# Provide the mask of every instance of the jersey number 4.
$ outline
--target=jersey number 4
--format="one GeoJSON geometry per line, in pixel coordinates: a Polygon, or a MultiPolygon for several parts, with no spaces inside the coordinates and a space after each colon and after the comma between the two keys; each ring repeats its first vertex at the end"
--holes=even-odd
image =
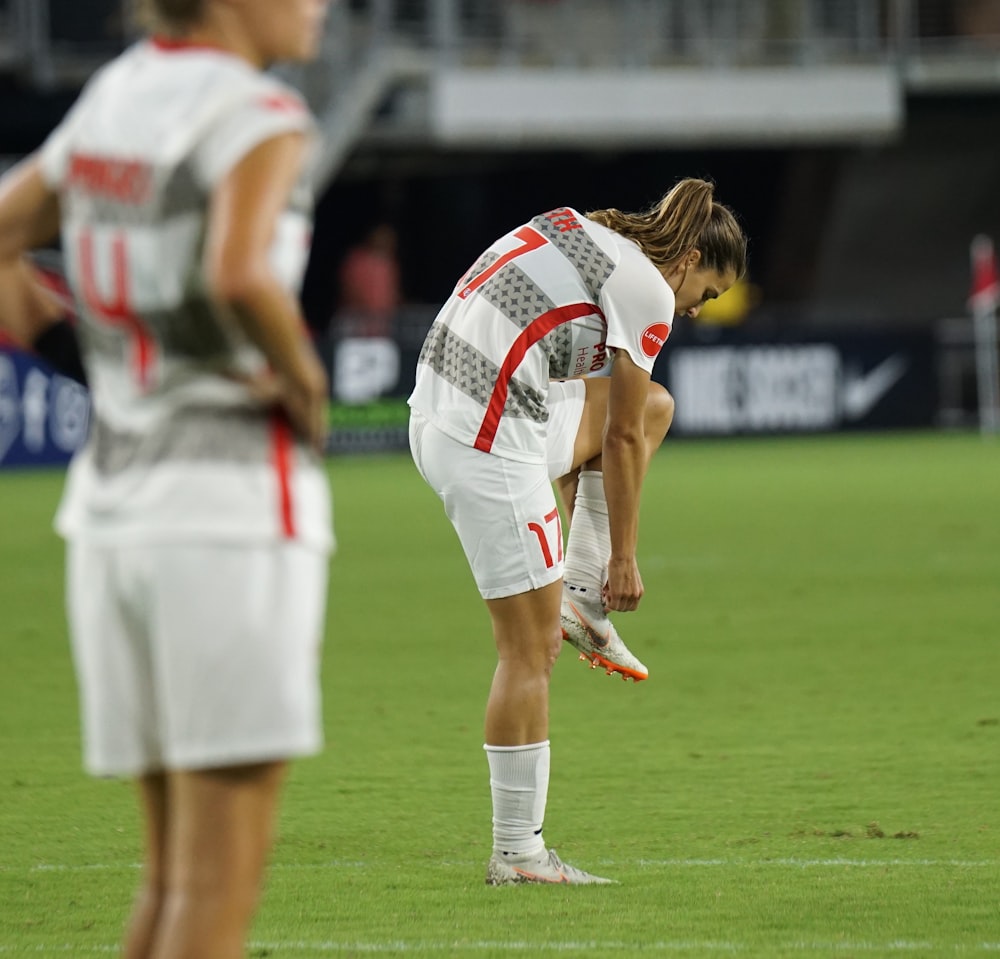
{"type": "Polygon", "coordinates": [[[115,232],[97,248],[93,231],[86,229],[80,233],[78,241],[78,258],[82,298],[89,314],[97,321],[120,329],[128,340],[130,354],[129,363],[139,387],[144,390],[150,386],[156,343],[131,305],[129,289],[129,268],[125,236],[120,232],[115,232]],[[108,277],[108,289],[102,290],[99,277],[108,277]]]}

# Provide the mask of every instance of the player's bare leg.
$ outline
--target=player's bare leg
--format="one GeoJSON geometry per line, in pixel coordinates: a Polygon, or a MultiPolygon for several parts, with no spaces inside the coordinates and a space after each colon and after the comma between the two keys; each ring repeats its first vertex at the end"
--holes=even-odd
{"type": "Polygon", "coordinates": [[[486,710],[485,734],[487,743],[500,746],[513,746],[546,740],[548,733],[548,696],[551,671],[561,649],[561,636],[558,626],[558,615],[561,593],[561,582],[501,599],[487,600],[498,654],[498,662],[486,710]]]}
{"type": "Polygon", "coordinates": [[[245,941],[259,897],[267,854],[271,846],[279,793],[286,767],[284,761],[211,770],[168,773],[167,798],[167,835],[163,890],[149,959],[243,959],[245,941]]]}
{"type": "MultiPolygon", "coordinates": [[[[570,531],[566,551],[566,578],[561,617],[564,638],[575,646],[592,667],[602,667],[609,673],[638,681],[648,677],[648,670],[628,649],[607,617],[602,595],[606,577],[606,564],[611,551],[606,500],[604,496],[601,452],[610,384],[607,378],[586,379],[586,400],[574,447],[574,470],[557,480],[555,485],[562,500],[570,531]]],[[[658,383],[650,382],[644,420],[646,466],[662,442],[672,422],[674,403],[668,391],[658,383]]]]}
{"type": "Polygon", "coordinates": [[[137,783],[143,810],[145,830],[145,860],[142,881],[134,903],[123,946],[123,959],[148,959],[152,954],[152,948],[162,906],[166,882],[165,870],[167,831],[167,778],[162,772],[142,776],[137,783]]]}
{"type": "Polygon", "coordinates": [[[549,775],[548,709],[550,676],[562,644],[559,613],[562,592],[560,580],[544,587],[501,599],[487,600],[499,659],[486,709],[485,734],[493,807],[493,851],[487,871],[486,882],[491,885],[522,883],[592,884],[607,881],[562,863],[554,851],[546,849],[542,833],[549,775]]]}

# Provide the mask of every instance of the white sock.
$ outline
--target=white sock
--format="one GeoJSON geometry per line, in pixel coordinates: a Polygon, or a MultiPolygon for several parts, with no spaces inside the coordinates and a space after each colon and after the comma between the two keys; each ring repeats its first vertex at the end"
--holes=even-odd
{"type": "Polygon", "coordinates": [[[611,551],[611,545],[607,503],[604,490],[602,471],[581,471],[579,479],[565,555],[564,580],[567,588],[591,601],[600,601],[606,577],[606,570],[611,551]]]}
{"type": "Polygon", "coordinates": [[[542,831],[549,779],[550,759],[549,740],[539,743],[510,747],[485,745],[489,763],[493,811],[493,846],[496,855],[515,859],[534,858],[545,850],[542,831]]]}

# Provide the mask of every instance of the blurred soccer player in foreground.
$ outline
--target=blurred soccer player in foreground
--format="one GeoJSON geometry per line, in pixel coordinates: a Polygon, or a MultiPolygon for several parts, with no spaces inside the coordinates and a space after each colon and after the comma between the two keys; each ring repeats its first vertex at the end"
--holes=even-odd
{"type": "Polygon", "coordinates": [[[438,493],[456,530],[490,614],[499,658],[486,710],[485,735],[493,803],[493,851],[485,880],[492,885],[526,882],[584,884],[609,882],[562,862],[541,836],[549,777],[548,705],[550,673],[564,637],[592,661],[637,680],[646,677],[645,667],[626,649],[606,612],[635,610],[644,592],[636,557],[640,492],[648,461],[669,427],[673,401],[649,377],[676,314],[696,315],[703,303],[727,290],[745,270],[746,240],[731,211],[715,201],[713,184],[689,178],[680,182],[652,209],[636,215],[609,208],[584,215],[569,207],[542,214],[498,240],[472,266],[439,313],[424,343],[412,396],[410,438],[414,459],[425,480],[438,493]],[[559,485],[575,497],[564,565],[562,532],[551,481],[581,468],[577,484],[572,477],[559,485]],[[586,377],[611,367],[607,385],[586,377]]]}
{"type": "Polygon", "coordinates": [[[328,0],[145,0],[153,34],[98,72],[48,141],[0,182],[0,318],[17,341],[32,344],[57,320],[58,308],[36,283],[23,254],[61,235],[94,411],[90,439],[71,466],[56,525],[66,539],[69,616],[82,705],[85,765],[95,776],[136,776],[146,820],[146,868],[123,946],[126,959],[235,959],[240,956],[259,894],[286,762],[321,748],[318,660],[332,540],[329,491],[317,453],[323,445],[328,383],[303,326],[295,294],[307,252],[311,203],[303,162],[315,139],[311,117],[297,93],[262,71],[274,60],[309,60],[318,48],[328,0]]]}

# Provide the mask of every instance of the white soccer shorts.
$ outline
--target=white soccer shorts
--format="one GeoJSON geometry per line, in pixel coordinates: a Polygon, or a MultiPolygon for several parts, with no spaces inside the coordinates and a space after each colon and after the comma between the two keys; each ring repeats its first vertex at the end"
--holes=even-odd
{"type": "Polygon", "coordinates": [[[546,453],[549,479],[554,480],[570,471],[573,461],[574,445],[584,410],[586,386],[583,378],[551,382],[546,402],[549,412],[549,419],[546,440],[546,453]]]}
{"type": "Polygon", "coordinates": [[[68,543],[67,594],[72,644],[80,691],[85,768],[97,776],[133,776],[153,771],[213,768],[284,759],[317,752],[322,746],[319,670],[328,574],[328,555],[296,544],[211,544],[165,543],[109,546],[76,541],[68,543]]]}
{"type": "Polygon", "coordinates": [[[410,448],[419,472],[441,499],[460,540],[482,598],[497,599],[540,588],[563,577],[563,531],[551,481],[569,471],[572,465],[573,447],[584,406],[585,387],[582,380],[551,384],[548,457],[548,465],[525,464],[480,451],[450,438],[415,410],[410,413],[410,448]]]}

